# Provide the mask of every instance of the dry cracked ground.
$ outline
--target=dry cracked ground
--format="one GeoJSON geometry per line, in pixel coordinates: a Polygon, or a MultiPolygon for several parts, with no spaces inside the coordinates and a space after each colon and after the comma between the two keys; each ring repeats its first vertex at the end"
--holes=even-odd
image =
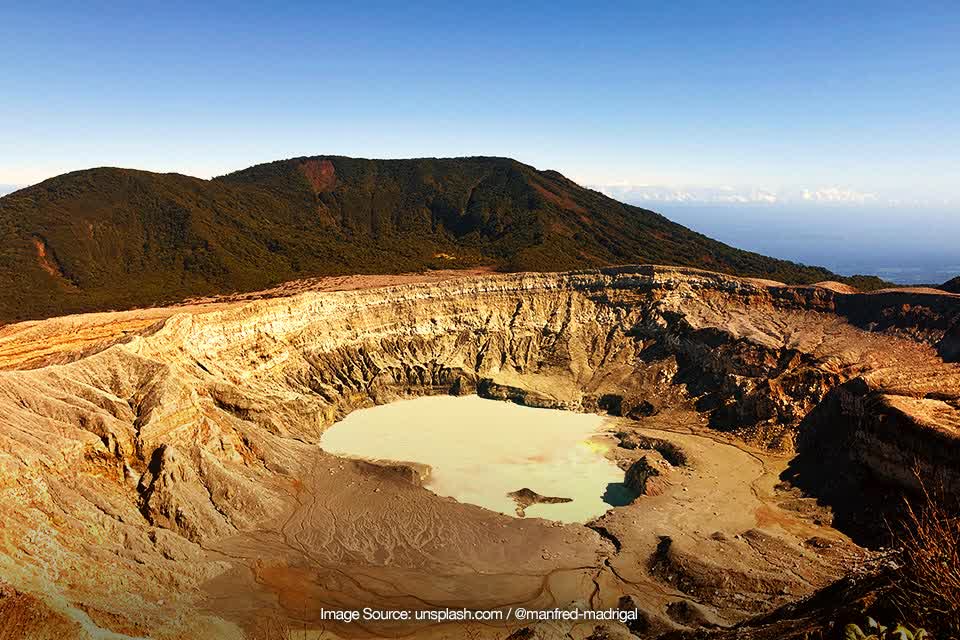
{"type": "Polygon", "coordinates": [[[634,267],[558,274],[464,274],[340,283],[344,292],[306,286],[261,297],[207,301],[167,308],[72,316],[3,327],[0,337],[0,638],[111,638],[204,639],[300,637],[588,637],[599,632],[592,623],[530,627],[514,622],[482,625],[336,624],[318,619],[320,608],[428,609],[433,608],[581,607],[637,609],[640,619],[629,628],[608,624],[604,634],[649,637],[703,627],[726,628],[817,592],[869,558],[872,535],[896,493],[910,490],[918,475],[960,487],[960,295],[904,290],[859,294],[834,286],[793,287],[687,269],[634,267]],[[585,525],[506,516],[434,494],[420,485],[421,470],[399,463],[352,460],[324,453],[319,439],[326,428],[355,409],[420,395],[477,393],[522,404],[608,414],[610,452],[640,496],[585,525]]]}

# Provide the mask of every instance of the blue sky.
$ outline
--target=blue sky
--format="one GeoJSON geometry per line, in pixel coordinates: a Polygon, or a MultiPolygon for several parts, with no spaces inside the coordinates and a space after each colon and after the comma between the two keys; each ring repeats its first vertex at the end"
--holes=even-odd
{"type": "Polygon", "coordinates": [[[110,164],[208,177],[264,161],[300,155],[335,154],[370,157],[504,155],[559,172],[618,197],[661,209],[692,203],[870,207],[879,212],[951,210],[960,200],[960,10],[958,2],[618,3],[289,3],[277,7],[262,3],[77,3],[73,5],[0,2],[0,185],[25,185],[69,170],[110,164]]]}

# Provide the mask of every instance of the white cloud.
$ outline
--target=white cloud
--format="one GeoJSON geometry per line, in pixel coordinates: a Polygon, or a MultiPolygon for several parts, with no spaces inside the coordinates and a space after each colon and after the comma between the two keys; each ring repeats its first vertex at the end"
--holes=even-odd
{"type": "Polygon", "coordinates": [[[21,186],[12,184],[0,184],[0,196],[10,193],[17,190],[21,188],[21,186]]]}
{"type": "Polygon", "coordinates": [[[802,200],[807,202],[830,203],[862,204],[870,202],[875,202],[879,199],[876,194],[867,192],[862,192],[851,189],[847,189],[836,187],[829,187],[817,189],[803,189],[802,194],[802,200]]]}
{"type": "Polygon", "coordinates": [[[781,195],[771,190],[755,188],[751,189],[740,189],[730,186],[692,186],[676,187],[653,185],[610,184],[591,187],[609,196],[627,202],[676,203],[752,203],[773,204],[781,201],[781,195]]]}
{"type": "Polygon", "coordinates": [[[704,204],[809,204],[858,206],[863,205],[877,205],[892,206],[923,203],[919,201],[908,203],[902,199],[883,197],[877,193],[838,186],[787,188],[771,188],[723,185],[718,186],[704,185],[690,185],[676,186],[645,184],[614,183],[602,185],[589,185],[594,189],[621,201],[638,204],[675,203],[704,204]]]}

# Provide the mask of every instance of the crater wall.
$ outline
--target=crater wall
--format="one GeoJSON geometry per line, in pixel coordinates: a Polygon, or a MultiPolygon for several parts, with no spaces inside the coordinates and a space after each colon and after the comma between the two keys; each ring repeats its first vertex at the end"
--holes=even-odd
{"type": "MultiPolygon", "coordinates": [[[[960,296],[895,292],[850,295],[824,287],[795,287],[680,268],[628,267],[557,274],[493,275],[343,292],[308,292],[270,299],[63,318],[3,328],[0,343],[9,370],[0,372],[0,518],[7,524],[0,540],[0,574],[20,592],[33,594],[85,628],[122,630],[130,635],[188,624],[163,605],[170,590],[190,593],[223,573],[229,559],[210,554],[215,542],[289,516],[301,478],[314,472],[322,430],[354,409],[415,395],[476,392],[525,404],[591,411],[643,406],[645,415],[680,406],[694,411],[714,428],[748,443],[780,452],[829,450],[893,486],[913,487],[918,473],[960,491],[960,368],[951,362],[960,307],[960,296]],[[78,578],[93,562],[118,569],[93,585],[78,578]]],[[[188,623],[208,631],[228,623],[213,614],[188,623]]],[[[345,561],[360,550],[341,550],[345,561]]]]}

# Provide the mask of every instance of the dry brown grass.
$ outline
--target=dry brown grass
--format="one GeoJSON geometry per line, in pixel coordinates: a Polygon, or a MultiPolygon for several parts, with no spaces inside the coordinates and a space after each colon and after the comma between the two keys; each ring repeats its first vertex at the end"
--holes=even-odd
{"type": "Polygon", "coordinates": [[[956,506],[956,497],[942,490],[930,491],[922,483],[922,499],[915,504],[906,500],[906,515],[903,525],[895,535],[902,549],[902,566],[894,594],[895,601],[904,620],[925,627],[940,637],[949,638],[960,637],[960,520],[956,506]]]}

